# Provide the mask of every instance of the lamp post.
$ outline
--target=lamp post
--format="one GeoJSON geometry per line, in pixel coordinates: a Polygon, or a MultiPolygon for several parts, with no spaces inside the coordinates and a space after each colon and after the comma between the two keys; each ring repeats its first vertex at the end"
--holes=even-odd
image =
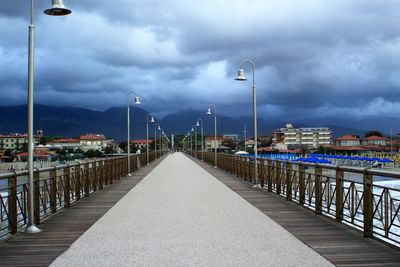
{"type": "Polygon", "coordinates": [[[247,80],[244,75],[243,65],[246,63],[250,64],[252,68],[253,76],[252,92],[253,98],[253,121],[254,143],[254,172],[253,183],[258,186],[258,169],[257,164],[258,166],[257,157],[257,121],[256,100],[256,94],[255,73],[255,63],[249,60],[244,60],[240,65],[239,71],[238,72],[238,76],[234,79],[240,81],[245,81],[247,80]]]}
{"type": "Polygon", "coordinates": [[[128,172],[128,176],[132,176],[131,172],[130,159],[130,102],[129,98],[131,94],[133,94],[135,95],[134,100],[134,104],[139,105],[141,104],[140,100],[136,93],[133,91],[129,91],[127,95],[127,154],[128,158],[127,160],[128,172]]]}
{"type": "Polygon", "coordinates": [[[159,124],[155,125],[154,138],[155,136],[155,155],[157,159],[157,131],[161,129],[159,124]]]}
{"type": "Polygon", "coordinates": [[[195,151],[195,157],[197,158],[198,153],[198,149],[197,134],[197,129],[196,125],[198,124],[196,124],[191,128],[194,129],[195,136],[194,143],[195,148],[194,153],[195,151]]]}
{"type": "MultiPolygon", "coordinates": [[[[27,227],[25,230],[26,233],[37,233],[41,231],[40,229],[36,227],[34,220],[34,204],[33,206],[34,198],[34,192],[33,188],[34,184],[33,177],[34,176],[33,169],[33,160],[34,148],[35,144],[33,134],[33,100],[34,78],[34,39],[35,35],[34,12],[34,0],[30,0],[30,18],[29,33],[28,56],[28,166],[29,186],[28,197],[29,195],[28,208],[28,222],[27,227]]],[[[52,7],[44,11],[45,14],[53,16],[63,16],[68,15],[72,12],[64,6],[62,0],[52,0],[52,7]]]]}
{"type": "Polygon", "coordinates": [[[214,168],[216,168],[218,167],[217,162],[217,116],[216,105],[214,104],[210,104],[208,110],[206,114],[208,115],[212,115],[211,107],[215,108],[214,109],[214,143],[215,141],[214,148],[214,168]]]}
{"type": "Polygon", "coordinates": [[[149,165],[149,116],[151,117],[150,122],[151,123],[155,123],[154,118],[151,114],[147,114],[146,119],[146,148],[147,152],[146,150],[147,158],[147,165],[149,165]]]}
{"type": "Polygon", "coordinates": [[[201,126],[201,146],[202,162],[204,159],[204,143],[203,128],[203,121],[202,119],[198,119],[196,126],[199,127],[201,126]],[[201,120],[201,125],[200,123],[201,120]]]}
{"type": "Polygon", "coordinates": [[[193,139],[192,135],[193,129],[190,130],[192,131],[189,131],[188,135],[190,135],[190,147],[191,155],[193,158],[193,139]]]}

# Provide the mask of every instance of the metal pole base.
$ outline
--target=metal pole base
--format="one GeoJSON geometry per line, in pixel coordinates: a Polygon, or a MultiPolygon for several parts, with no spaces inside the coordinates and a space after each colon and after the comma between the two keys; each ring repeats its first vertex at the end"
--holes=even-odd
{"type": "Polygon", "coordinates": [[[41,230],[34,225],[28,225],[25,230],[25,233],[30,234],[34,234],[39,233],[43,230],[41,230]]]}
{"type": "Polygon", "coordinates": [[[147,165],[150,165],[148,162],[147,165]]]}
{"type": "Polygon", "coordinates": [[[215,166],[213,168],[217,169],[219,167],[215,166]]]}
{"type": "Polygon", "coordinates": [[[133,175],[130,173],[129,172],[127,176],[131,177],[133,175]]]}
{"type": "Polygon", "coordinates": [[[261,188],[261,185],[259,184],[255,184],[251,187],[254,188],[261,188]]]}

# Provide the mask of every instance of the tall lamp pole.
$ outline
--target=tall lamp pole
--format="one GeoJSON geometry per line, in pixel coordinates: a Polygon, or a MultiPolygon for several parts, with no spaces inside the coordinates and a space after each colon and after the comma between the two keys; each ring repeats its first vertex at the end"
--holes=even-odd
{"type": "Polygon", "coordinates": [[[134,91],[129,91],[127,95],[127,156],[128,156],[127,160],[128,172],[128,176],[132,176],[131,172],[130,159],[130,100],[129,98],[131,94],[133,94],[135,95],[134,100],[134,104],[138,105],[141,104],[140,101],[139,97],[137,95],[134,91]]]}
{"type": "Polygon", "coordinates": [[[151,114],[147,114],[146,119],[146,147],[147,161],[147,165],[149,165],[149,115],[150,117],[150,123],[155,123],[154,118],[151,114]]]}
{"type": "Polygon", "coordinates": [[[192,137],[193,127],[189,132],[188,134],[190,134],[190,147],[191,155],[193,158],[194,153],[193,152],[193,135],[192,137]]]}
{"type": "Polygon", "coordinates": [[[155,139],[155,155],[157,159],[157,131],[161,129],[159,124],[156,124],[155,127],[154,135],[155,139]]]}
{"type": "Polygon", "coordinates": [[[201,126],[201,146],[202,162],[204,159],[204,142],[203,127],[203,121],[202,119],[198,119],[196,126],[198,127],[201,126]],[[201,125],[200,123],[201,121],[201,125]]]}
{"type": "Polygon", "coordinates": [[[238,72],[238,76],[234,79],[240,81],[245,81],[247,80],[244,75],[243,65],[246,63],[250,64],[252,68],[253,76],[252,92],[253,98],[253,121],[254,143],[254,172],[253,183],[258,186],[258,172],[257,151],[257,121],[256,100],[256,94],[255,73],[255,63],[249,60],[244,60],[240,65],[239,71],[238,72]]]}
{"type": "Polygon", "coordinates": [[[212,115],[211,107],[215,108],[214,109],[214,144],[214,168],[216,168],[218,167],[217,162],[217,127],[217,116],[216,105],[214,104],[210,104],[208,110],[206,114],[208,115],[212,115]]]}
{"type": "Polygon", "coordinates": [[[198,149],[197,134],[197,124],[195,124],[192,129],[194,129],[195,137],[194,143],[195,147],[195,157],[197,158],[198,153],[198,149]]]}
{"type": "MultiPolygon", "coordinates": [[[[41,231],[35,224],[34,219],[34,192],[33,188],[34,184],[33,178],[34,174],[33,169],[33,157],[35,144],[34,140],[33,131],[33,100],[34,78],[34,42],[35,36],[34,5],[34,0],[30,0],[30,18],[29,33],[28,56],[28,166],[29,186],[28,197],[29,195],[28,208],[28,222],[27,227],[25,230],[26,233],[37,233],[41,231]]],[[[52,16],[63,16],[71,14],[71,10],[67,9],[63,4],[63,0],[52,0],[52,7],[44,11],[45,14],[52,16]]]]}

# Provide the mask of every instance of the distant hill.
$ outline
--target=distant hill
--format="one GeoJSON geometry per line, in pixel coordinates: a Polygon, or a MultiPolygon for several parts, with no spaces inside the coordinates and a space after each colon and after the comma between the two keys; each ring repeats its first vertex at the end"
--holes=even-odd
{"type": "MultiPolygon", "coordinates": [[[[67,137],[73,137],[81,134],[92,133],[103,133],[108,137],[119,141],[126,140],[126,107],[115,107],[102,111],[95,111],[83,108],[61,107],[57,107],[42,105],[35,105],[34,112],[34,128],[42,127],[44,131],[45,135],[61,135],[67,137]]],[[[361,135],[368,130],[380,130],[386,133],[390,132],[388,126],[394,119],[387,118],[367,119],[355,122],[347,118],[345,119],[334,119],[328,120],[324,125],[323,121],[312,120],[304,121],[290,121],[296,127],[310,127],[325,126],[330,127],[333,131],[335,136],[339,136],[345,134],[356,134],[361,135]]],[[[205,134],[214,134],[214,124],[212,116],[208,116],[203,112],[192,110],[184,110],[167,115],[159,122],[168,134],[186,134],[200,117],[204,122],[204,130],[205,134]]],[[[0,134],[6,134],[18,132],[25,133],[27,128],[27,105],[20,106],[0,107],[0,134]]],[[[243,137],[243,131],[245,123],[248,131],[247,136],[252,136],[252,116],[231,117],[220,115],[218,117],[218,134],[238,134],[243,137]]],[[[132,138],[142,138],[146,136],[145,127],[147,111],[136,107],[131,107],[131,127],[132,138]]],[[[259,136],[266,134],[270,134],[272,130],[277,129],[284,126],[285,122],[281,119],[271,118],[265,119],[259,113],[258,126],[259,136]]],[[[150,125],[150,136],[154,136],[154,128],[150,125]]],[[[396,133],[396,128],[394,127],[392,132],[396,133]]]]}

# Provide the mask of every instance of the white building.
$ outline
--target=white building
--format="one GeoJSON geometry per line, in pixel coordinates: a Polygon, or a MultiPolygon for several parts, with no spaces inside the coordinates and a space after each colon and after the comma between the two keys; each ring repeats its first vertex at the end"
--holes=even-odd
{"type": "Polygon", "coordinates": [[[213,137],[206,137],[205,140],[205,148],[208,150],[213,149],[217,147],[218,149],[221,146],[224,139],[223,137],[217,136],[216,139],[217,142],[215,142],[215,138],[213,137]]]}
{"type": "Polygon", "coordinates": [[[332,145],[332,132],[329,128],[325,127],[294,128],[292,124],[286,124],[286,127],[274,131],[272,141],[275,146],[280,143],[282,143],[288,146],[300,146],[304,145],[308,147],[312,147],[316,148],[320,146],[327,146],[332,145]]]}

